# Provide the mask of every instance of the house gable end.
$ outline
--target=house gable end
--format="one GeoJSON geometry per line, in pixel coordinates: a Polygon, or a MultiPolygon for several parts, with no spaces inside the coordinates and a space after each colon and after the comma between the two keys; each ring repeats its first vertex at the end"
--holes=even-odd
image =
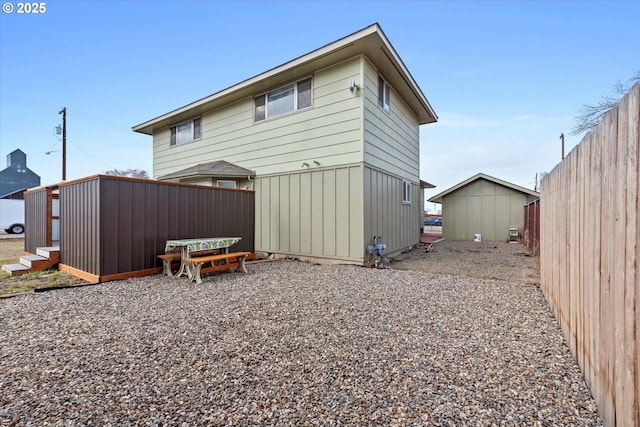
{"type": "Polygon", "coordinates": [[[432,197],[428,200],[429,202],[442,203],[444,198],[473,183],[479,180],[483,180],[500,185],[500,186],[526,194],[529,197],[539,197],[539,193],[506,181],[487,175],[483,173],[479,173],[440,193],[432,197]]]}
{"type": "Polygon", "coordinates": [[[318,70],[352,57],[364,54],[386,73],[387,78],[414,111],[421,124],[437,121],[437,116],[428,101],[377,23],[352,34],[244,81],[165,114],[135,126],[131,129],[136,132],[152,135],[156,129],[165,128],[171,125],[194,117],[246,97],[266,91],[281,84],[309,75],[318,70]]]}

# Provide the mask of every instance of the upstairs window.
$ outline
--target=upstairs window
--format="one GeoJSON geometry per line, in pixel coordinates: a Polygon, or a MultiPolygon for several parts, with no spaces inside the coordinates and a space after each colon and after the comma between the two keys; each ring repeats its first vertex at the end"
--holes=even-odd
{"type": "Polygon", "coordinates": [[[311,94],[312,81],[311,77],[309,77],[294,83],[254,97],[254,121],[258,122],[266,119],[282,115],[306,108],[311,107],[312,101],[312,92],[311,94]]]}
{"type": "Polygon", "coordinates": [[[384,111],[389,112],[390,110],[390,98],[389,96],[390,92],[389,87],[386,81],[379,75],[378,84],[378,104],[384,111]]]}
{"type": "Polygon", "coordinates": [[[182,123],[178,125],[171,127],[171,136],[170,145],[175,145],[199,139],[201,138],[201,118],[197,118],[190,121],[182,123]]]}
{"type": "Polygon", "coordinates": [[[410,204],[411,202],[411,183],[406,181],[403,181],[403,203],[410,204]]]}

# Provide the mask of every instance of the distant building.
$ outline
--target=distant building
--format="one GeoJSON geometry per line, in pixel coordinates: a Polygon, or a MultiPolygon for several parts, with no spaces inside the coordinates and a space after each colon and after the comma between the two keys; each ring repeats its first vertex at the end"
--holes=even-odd
{"type": "Polygon", "coordinates": [[[524,232],[524,205],[540,197],[540,193],[485,174],[480,173],[432,197],[427,201],[442,204],[442,216],[443,222],[442,237],[448,240],[473,240],[478,233],[483,241],[508,241],[511,227],[517,227],[520,234],[524,232]]]}
{"type": "Polygon", "coordinates": [[[16,198],[16,193],[20,193],[26,189],[40,186],[41,180],[40,176],[36,174],[27,167],[27,157],[25,153],[19,149],[17,149],[7,155],[7,167],[0,171],[0,198],[16,198]]]}

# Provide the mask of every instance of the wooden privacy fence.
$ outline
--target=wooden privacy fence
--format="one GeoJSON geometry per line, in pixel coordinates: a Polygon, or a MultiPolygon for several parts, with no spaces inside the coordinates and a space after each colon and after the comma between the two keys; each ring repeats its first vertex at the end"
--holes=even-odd
{"type": "Polygon", "coordinates": [[[639,169],[640,83],[634,86],[618,105],[606,114],[602,122],[542,181],[541,202],[541,287],[598,405],[601,416],[606,426],[640,426],[640,306],[640,224],[639,169]]]}

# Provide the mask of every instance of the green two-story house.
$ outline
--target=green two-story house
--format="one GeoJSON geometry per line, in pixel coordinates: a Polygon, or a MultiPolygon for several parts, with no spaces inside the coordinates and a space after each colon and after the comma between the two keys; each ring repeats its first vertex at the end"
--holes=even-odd
{"type": "Polygon", "coordinates": [[[133,127],[133,131],[153,136],[153,174],[155,179],[252,189],[256,190],[255,251],[326,262],[365,263],[369,257],[367,249],[375,236],[381,236],[389,255],[419,242],[423,211],[419,157],[419,126],[437,121],[436,113],[377,23],[221,91],[133,127]]]}

